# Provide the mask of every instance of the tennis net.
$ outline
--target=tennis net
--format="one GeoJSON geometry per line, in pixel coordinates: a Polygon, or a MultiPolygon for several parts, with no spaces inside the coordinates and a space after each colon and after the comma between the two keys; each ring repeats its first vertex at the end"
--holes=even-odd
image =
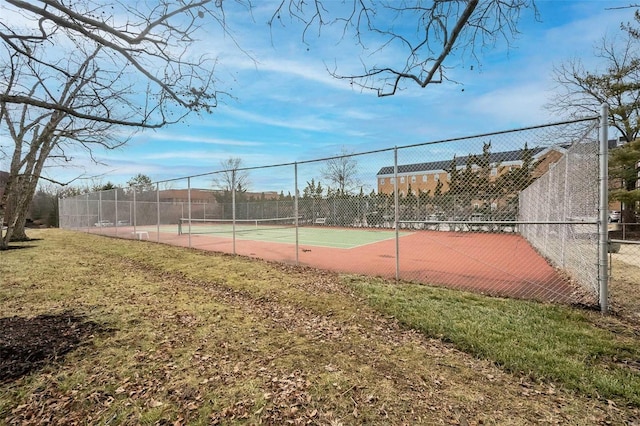
{"type": "Polygon", "coordinates": [[[284,217],[280,218],[252,219],[208,219],[180,218],[178,226],[178,234],[230,234],[234,232],[239,233],[247,233],[265,231],[272,231],[291,228],[295,227],[296,220],[295,217],[284,217]]]}

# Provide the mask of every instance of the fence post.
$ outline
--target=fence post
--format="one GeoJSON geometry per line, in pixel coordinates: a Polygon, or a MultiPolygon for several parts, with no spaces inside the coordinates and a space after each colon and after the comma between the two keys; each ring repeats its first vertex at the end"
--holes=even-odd
{"type": "Polygon", "coordinates": [[[191,218],[192,220],[191,213],[191,178],[189,177],[187,178],[188,190],[188,197],[187,201],[188,203],[187,207],[188,221],[188,247],[191,248],[191,218]]]}
{"type": "Polygon", "coordinates": [[[102,220],[102,191],[98,191],[98,222],[101,222],[102,220]]]}
{"type": "Polygon", "coordinates": [[[598,261],[599,269],[599,300],[600,308],[602,313],[607,313],[608,309],[608,281],[609,277],[608,266],[608,170],[608,117],[609,109],[607,104],[602,104],[601,109],[600,121],[599,178],[599,190],[600,194],[599,201],[599,218],[598,222],[599,232],[599,257],[598,261]]]}
{"type": "Polygon", "coordinates": [[[296,261],[296,265],[299,265],[299,225],[298,220],[299,212],[298,207],[299,209],[298,202],[298,176],[297,161],[294,164],[294,211],[295,233],[295,247],[296,255],[295,257],[296,261]]]}
{"type": "MultiPolygon", "coordinates": [[[[569,154],[568,152],[563,156],[564,160],[564,166],[565,170],[564,177],[564,188],[563,205],[562,220],[565,221],[568,219],[568,212],[572,212],[570,204],[571,198],[569,195],[570,188],[569,187],[569,180],[570,176],[569,171],[570,164],[569,159],[569,154]]],[[[561,264],[564,269],[566,265],[567,237],[568,239],[568,227],[567,223],[562,225],[558,225],[561,227],[561,264]]]]}
{"type": "Polygon", "coordinates": [[[394,223],[395,229],[396,271],[396,280],[400,279],[399,247],[399,206],[398,173],[398,151],[397,146],[394,149],[394,223]]]}
{"type": "Polygon", "coordinates": [[[115,232],[116,238],[118,235],[118,191],[119,187],[114,188],[114,201],[115,215],[114,213],[115,221],[115,232]]]}
{"type": "Polygon", "coordinates": [[[160,215],[160,198],[159,193],[160,195],[159,183],[156,183],[156,192],[157,212],[157,242],[160,242],[160,220],[161,222],[160,215]]]}
{"type": "Polygon", "coordinates": [[[137,229],[137,210],[136,197],[137,187],[135,186],[131,186],[131,188],[133,192],[133,227],[134,235],[136,235],[137,229]]]}
{"type": "Polygon", "coordinates": [[[233,249],[232,251],[235,256],[236,252],[236,171],[234,168],[232,171],[232,191],[231,189],[232,197],[232,243],[233,249]]]}
{"type": "MultiPolygon", "coordinates": [[[[57,205],[57,212],[58,218],[57,223],[57,227],[62,229],[63,227],[61,226],[62,210],[63,206],[62,205],[62,198],[58,197],[56,197],[57,205]]],[[[0,226],[0,240],[2,237],[2,226],[0,226]]],[[[3,222],[3,218],[0,218],[2,220],[3,222]]]]}
{"type": "Polygon", "coordinates": [[[87,192],[86,199],[86,209],[87,227],[87,232],[90,232],[90,210],[89,195],[87,192]]]}

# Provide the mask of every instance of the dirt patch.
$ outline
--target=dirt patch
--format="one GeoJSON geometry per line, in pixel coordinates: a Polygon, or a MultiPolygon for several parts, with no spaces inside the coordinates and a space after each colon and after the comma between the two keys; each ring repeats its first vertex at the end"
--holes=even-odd
{"type": "Polygon", "coordinates": [[[60,360],[68,353],[86,342],[93,334],[101,329],[97,324],[86,320],[82,317],[67,312],[53,315],[41,315],[30,318],[16,316],[12,317],[0,318],[0,383],[7,383],[15,380],[50,363],[60,360]]]}

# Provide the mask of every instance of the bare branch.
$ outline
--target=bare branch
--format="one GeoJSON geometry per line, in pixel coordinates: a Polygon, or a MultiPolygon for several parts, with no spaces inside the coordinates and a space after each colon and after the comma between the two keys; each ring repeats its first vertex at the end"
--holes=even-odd
{"type": "Polygon", "coordinates": [[[342,39],[348,42],[355,39],[367,56],[362,58],[363,72],[359,73],[330,72],[333,77],[350,80],[352,84],[367,90],[375,90],[379,96],[390,96],[405,88],[405,83],[412,83],[421,88],[447,80],[445,62],[454,52],[467,53],[475,60],[479,61],[478,51],[493,44],[501,37],[508,42],[516,33],[521,10],[532,7],[537,15],[533,0],[414,0],[392,1],[354,0],[337,3],[320,0],[282,0],[269,22],[271,26],[276,20],[282,22],[282,16],[286,14],[304,25],[302,38],[305,43],[311,28],[317,28],[319,36],[323,27],[339,24],[342,28],[342,39]],[[386,50],[393,52],[391,56],[384,54],[386,50]],[[396,60],[398,54],[404,55],[396,60]]]}
{"type": "MultiPolygon", "coordinates": [[[[32,31],[21,28],[12,29],[8,23],[0,23],[0,39],[6,47],[50,69],[51,73],[59,73],[64,80],[70,76],[52,60],[41,61],[34,51],[44,42],[50,43],[57,39],[65,43],[74,43],[79,48],[86,48],[89,44],[102,47],[103,51],[97,61],[110,66],[100,69],[101,76],[106,80],[108,74],[112,74],[112,82],[104,87],[121,84],[135,73],[137,79],[143,78],[148,84],[147,96],[154,99],[155,107],[140,114],[139,109],[130,102],[123,102],[133,107],[119,117],[114,117],[110,110],[105,121],[114,124],[158,128],[178,121],[191,111],[210,111],[217,106],[219,97],[229,96],[227,92],[215,88],[216,81],[213,77],[214,63],[211,58],[200,56],[191,61],[189,49],[201,27],[199,23],[207,16],[213,19],[223,33],[236,42],[226,27],[221,2],[209,0],[187,0],[178,4],[168,0],[159,0],[152,8],[138,10],[139,5],[134,6],[122,0],[114,3],[129,20],[118,24],[116,12],[93,0],[84,0],[70,5],[56,0],[42,0],[40,4],[21,0],[2,0],[20,11],[35,24],[32,31]],[[185,110],[175,118],[168,118],[176,112],[176,106],[185,110]]],[[[24,94],[14,93],[8,94],[2,93],[0,101],[10,103],[24,103],[43,108],[56,109],[79,118],[99,120],[107,114],[90,115],[82,111],[70,110],[37,96],[27,98],[24,94]]]]}
{"type": "Polygon", "coordinates": [[[548,109],[556,113],[573,117],[579,117],[598,114],[603,103],[607,103],[610,107],[609,123],[618,129],[627,141],[633,141],[640,133],[640,56],[638,56],[638,41],[629,35],[621,39],[608,40],[605,36],[595,51],[595,56],[603,60],[604,70],[586,70],[580,60],[572,59],[553,69],[553,77],[558,86],[556,94],[547,105],[548,109]]]}

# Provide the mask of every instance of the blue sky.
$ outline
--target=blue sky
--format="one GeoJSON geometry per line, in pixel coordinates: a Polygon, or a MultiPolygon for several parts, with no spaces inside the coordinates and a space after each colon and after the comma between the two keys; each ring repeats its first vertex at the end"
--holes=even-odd
{"type": "MultiPolygon", "coordinates": [[[[220,169],[220,161],[232,157],[241,157],[247,167],[301,161],[334,155],[343,149],[358,152],[541,124],[559,120],[544,108],[555,90],[551,75],[552,67],[572,58],[579,58],[588,66],[598,66],[592,53],[594,44],[605,34],[619,34],[620,22],[632,20],[633,9],[611,9],[617,6],[627,6],[629,2],[538,0],[539,21],[535,21],[533,11],[525,11],[519,24],[520,34],[509,46],[502,40],[480,53],[480,65],[452,56],[446,63],[455,68],[449,71],[449,77],[459,82],[429,85],[424,89],[411,85],[395,96],[380,98],[374,93],[355,89],[345,80],[332,79],[325,67],[337,65],[340,72],[358,68],[359,60],[354,46],[329,43],[334,35],[328,29],[318,43],[301,44],[299,28],[292,24],[274,30],[271,39],[265,22],[272,10],[263,2],[257,2],[253,23],[247,23],[247,12],[228,10],[227,18],[236,40],[255,61],[240,52],[228,38],[213,36],[199,45],[218,57],[217,72],[223,87],[232,93],[236,99],[228,99],[210,114],[190,116],[185,123],[135,135],[125,147],[113,151],[95,152],[96,158],[105,165],[93,165],[86,156],[77,155],[74,168],[50,168],[45,172],[56,180],[68,180],[81,174],[96,181],[123,184],[137,173],[146,174],[156,181],[220,169]]],[[[278,189],[263,187],[256,190],[278,189]]]]}

